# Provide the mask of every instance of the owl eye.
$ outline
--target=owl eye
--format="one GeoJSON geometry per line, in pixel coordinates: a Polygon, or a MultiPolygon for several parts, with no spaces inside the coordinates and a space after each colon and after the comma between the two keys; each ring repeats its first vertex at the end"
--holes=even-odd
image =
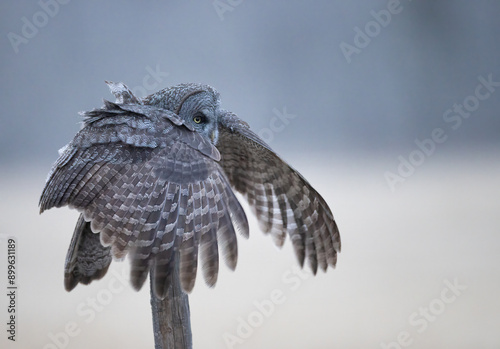
{"type": "Polygon", "coordinates": [[[193,120],[195,123],[199,124],[203,122],[204,122],[205,118],[204,114],[198,113],[194,115],[193,120]]]}

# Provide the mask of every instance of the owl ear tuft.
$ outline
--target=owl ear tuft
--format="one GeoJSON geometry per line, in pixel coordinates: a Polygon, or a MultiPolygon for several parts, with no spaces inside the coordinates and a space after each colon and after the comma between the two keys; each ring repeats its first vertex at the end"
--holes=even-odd
{"type": "Polygon", "coordinates": [[[132,92],[126,85],[121,82],[117,83],[106,81],[104,82],[109,86],[111,92],[116,98],[115,103],[120,104],[143,104],[132,92]]]}

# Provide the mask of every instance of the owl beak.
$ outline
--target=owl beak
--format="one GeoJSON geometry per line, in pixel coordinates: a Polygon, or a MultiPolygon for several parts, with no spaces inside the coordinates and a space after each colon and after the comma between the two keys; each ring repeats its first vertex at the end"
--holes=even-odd
{"type": "Polygon", "coordinates": [[[212,142],[213,144],[216,138],[216,134],[215,130],[210,133],[210,138],[212,142]]]}

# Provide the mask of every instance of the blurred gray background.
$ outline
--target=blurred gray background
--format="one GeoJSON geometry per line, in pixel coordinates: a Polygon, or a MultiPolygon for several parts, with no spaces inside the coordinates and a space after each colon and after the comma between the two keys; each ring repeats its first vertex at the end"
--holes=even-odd
{"type": "MultiPolygon", "coordinates": [[[[500,171],[500,4],[496,1],[284,1],[243,0],[193,1],[118,1],[92,2],[47,0],[18,2],[11,0],[0,2],[0,46],[1,94],[0,136],[1,256],[6,253],[5,240],[12,235],[18,240],[18,341],[13,345],[3,333],[0,342],[16,348],[152,347],[152,337],[147,288],[136,294],[126,285],[116,292],[111,272],[102,280],[67,294],[63,289],[62,267],[77,213],[68,209],[52,210],[38,217],[37,201],[58,150],[80,129],[78,112],[101,106],[103,98],[114,100],[103,80],[123,81],[141,97],[180,82],[210,83],[221,93],[223,106],[243,118],[318,189],[329,203],[341,229],[343,247],[337,270],[287,283],[296,263],[289,243],[278,252],[251,217],[251,241],[242,241],[238,271],[229,274],[223,265],[217,288],[210,290],[199,279],[191,298],[195,348],[390,348],[407,347],[500,348],[500,303],[499,217],[500,171]],[[268,314],[255,315],[258,303],[268,299],[275,288],[284,292],[285,301],[268,314]],[[242,321],[253,321],[258,321],[245,336],[236,332],[242,321]],[[455,281],[466,286],[456,294],[446,288],[455,281]],[[98,299],[93,318],[88,299],[98,299]],[[67,324],[77,324],[74,332],[65,330],[67,324]],[[429,307],[429,318],[419,311],[429,307]]],[[[1,297],[0,319],[7,320],[7,299],[1,297]]],[[[0,286],[4,289],[6,258],[1,259],[0,286]]],[[[111,271],[120,274],[129,263],[114,263],[111,271]]]]}

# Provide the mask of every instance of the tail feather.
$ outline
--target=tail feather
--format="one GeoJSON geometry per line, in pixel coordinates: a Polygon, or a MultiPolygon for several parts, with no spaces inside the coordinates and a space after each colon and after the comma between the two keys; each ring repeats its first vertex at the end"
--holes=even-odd
{"type": "Polygon", "coordinates": [[[67,255],[65,265],[65,273],[64,282],[66,291],[71,291],[79,283],[88,284],[95,280],[101,279],[106,273],[112,260],[111,251],[111,247],[104,247],[100,242],[99,234],[93,233],[90,227],[90,222],[86,222],[80,214],[67,255]]]}

